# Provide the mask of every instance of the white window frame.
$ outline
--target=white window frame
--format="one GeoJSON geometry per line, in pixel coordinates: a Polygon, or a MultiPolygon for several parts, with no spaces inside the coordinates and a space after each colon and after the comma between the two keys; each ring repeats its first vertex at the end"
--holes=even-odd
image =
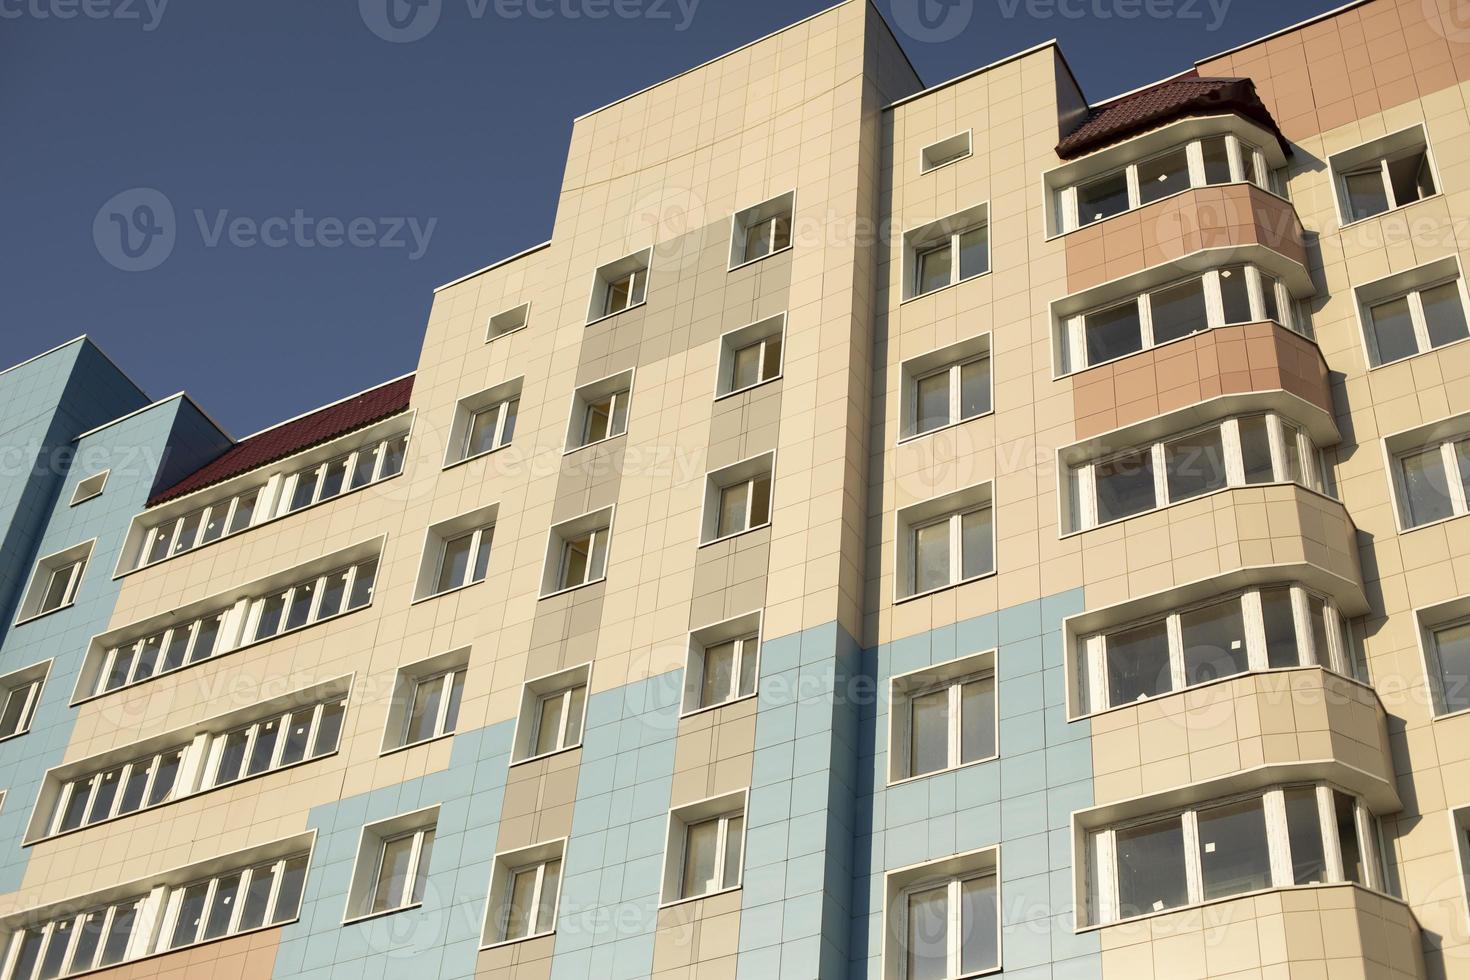
{"type": "MultiPolygon", "coordinates": [[[[481,549],[488,546],[493,552],[493,542],[495,523],[456,533],[443,539],[439,544],[439,555],[435,568],[432,591],[429,597],[435,597],[458,591],[480,583],[484,578],[475,579],[475,567],[478,563],[481,549]],[[450,545],[466,538],[470,538],[470,543],[464,581],[448,585],[442,585],[448,553],[450,545]]],[[[486,576],[488,577],[488,560],[486,576]]]]}
{"type": "Polygon", "coordinates": [[[387,754],[420,746],[455,734],[462,719],[464,685],[468,684],[468,669],[471,647],[465,646],[399,667],[395,675],[380,753],[387,754]],[[422,685],[436,682],[449,685],[441,691],[439,708],[434,727],[436,734],[416,741],[407,741],[409,725],[417,692],[422,685]],[[453,727],[448,727],[449,696],[452,691],[456,674],[461,676],[461,703],[458,710],[461,714],[453,727]]]}
{"type": "Polygon", "coordinates": [[[1222,797],[1122,820],[1104,827],[1084,830],[1088,858],[1077,866],[1093,869],[1103,894],[1086,894],[1087,901],[1078,903],[1079,925],[1096,927],[1137,920],[1226,901],[1236,901],[1271,891],[1315,886],[1295,884],[1290,855],[1290,843],[1284,794],[1288,789],[1315,788],[1328,885],[1347,884],[1337,830],[1334,792],[1340,792],[1354,801],[1354,825],[1369,890],[1384,893],[1387,889],[1377,831],[1379,824],[1360,796],[1325,782],[1291,783],[1222,797]],[[1198,814],[1217,807],[1261,799],[1266,825],[1271,884],[1266,888],[1206,900],[1199,851],[1198,814]],[[1181,818],[1188,898],[1183,905],[1144,912],[1121,918],[1115,844],[1117,832],[1175,817],[1181,818]],[[1081,922],[1085,913],[1089,921],[1081,922]]]}
{"type": "Polygon", "coordinates": [[[758,697],[760,684],[760,659],[763,642],[763,610],[757,610],[691,631],[688,638],[681,718],[758,697]],[[709,649],[734,642],[731,684],[726,697],[706,704],[702,703],[705,664],[709,649]],[[741,692],[741,677],[747,659],[753,660],[753,686],[749,692],[741,692]]]}
{"type": "Polygon", "coordinates": [[[1425,673],[1426,686],[1431,695],[1431,713],[1435,720],[1470,714],[1470,705],[1453,709],[1449,706],[1444,688],[1444,669],[1440,656],[1437,633],[1470,625],[1470,596],[1462,596],[1443,602],[1414,609],[1419,649],[1425,673]]]}
{"type": "Polygon", "coordinates": [[[775,498],[775,453],[772,451],[747,458],[725,467],[709,472],[706,477],[705,508],[701,526],[700,547],[710,545],[771,526],[774,520],[775,498]],[[743,523],[739,527],[722,531],[719,524],[722,514],[724,493],[742,486],[746,487],[743,523]],[[754,523],[755,486],[763,481],[768,483],[768,488],[765,521],[754,523]]]}
{"type": "Polygon", "coordinates": [[[921,176],[936,171],[973,156],[972,140],[973,130],[967,129],[961,132],[923,147],[919,155],[919,172],[921,176]]]}
{"type": "Polygon", "coordinates": [[[990,201],[986,201],[909,230],[902,234],[901,290],[902,302],[908,302],[924,296],[932,296],[946,289],[993,274],[995,269],[994,242],[991,234],[990,201]],[[986,269],[961,280],[959,237],[982,228],[986,228],[986,269]],[[951,249],[949,281],[945,285],[921,292],[919,288],[922,265],[922,256],[946,245],[951,249]]]}
{"type": "Polygon", "coordinates": [[[423,902],[413,900],[413,892],[419,874],[426,835],[434,832],[437,841],[437,828],[440,806],[437,804],[366,825],[361,829],[356,859],[342,924],[393,914],[419,907],[423,902]],[[398,904],[375,910],[374,904],[383,868],[383,862],[388,844],[412,837],[409,861],[402,891],[397,897],[398,904]]]}
{"type": "Polygon", "coordinates": [[[1076,640],[1078,686],[1083,702],[1079,718],[1125,709],[1146,702],[1153,702],[1197,688],[1261,673],[1302,668],[1318,667],[1354,680],[1348,621],[1333,598],[1296,583],[1280,582],[1223,592],[1204,599],[1180,604],[1165,612],[1119,622],[1081,636],[1076,640]],[[1195,684],[1188,684],[1184,652],[1182,617],[1196,611],[1233,600],[1240,600],[1248,668],[1240,673],[1195,684]],[[1108,684],[1107,638],[1161,622],[1165,624],[1169,650],[1170,690],[1144,699],[1112,705],[1108,684]],[[1289,587],[1291,592],[1293,620],[1299,657],[1297,664],[1281,667],[1271,667],[1261,593],[1289,587]],[[1327,650],[1316,651],[1310,608],[1312,598],[1323,603],[1327,650]]]}
{"type": "Polygon", "coordinates": [[[529,301],[490,316],[487,321],[486,336],[487,344],[524,329],[529,325],[531,303],[529,301]]]}
{"type": "Polygon", "coordinates": [[[510,406],[515,405],[519,416],[519,393],[474,410],[465,409],[468,413],[464,423],[464,431],[457,445],[457,451],[448,465],[458,462],[465,462],[494,453],[511,445],[513,437],[506,434],[507,423],[510,417],[510,406]],[[492,412],[495,416],[492,429],[490,448],[472,452],[471,442],[478,420],[492,412]]]}
{"type": "Polygon", "coordinates": [[[631,420],[631,398],[636,371],[629,369],[576,387],[572,399],[564,455],[626,436],[631,420]],[[591,438],[592,408],[605,402],[608,404],[608,428],[606,434],[595,439],[591,438]],[[623,414],[621,429],[616,429],[615,425],[620,407],[623,414]]]}
{"type": "Polygon", "coordinates": [[[311,578],[295,582],[284,588],[273,589],[264,595],[251,599],[246,617],[242,645],[262,643],[368,607],[372,604],[371,596],[360,606],[352,606],[352,599],[361,578],[371,569],[372,583],[367,588],[375,589],[377,576],[381,570],[377,555],[346,566],[341,566],[311,578]],[[323,615],[322,602],[327,591],[326,586],[330,579],[344,572],[346,576],[343,588],[342,607],[334,613],[323,615]],[[312,587],[313,593],[305,622],[289,628],[287,622],[298,589],[312,587]],[[264,611],[267,605],[277,598],[283,598],[281,617],[276,629],[268,634],[260,634],[264,611]]]}
{"type": "Polygon", "coordinates": [[[266,502],[267,484],[261,483],[236,492],[226,498],[193,508],[152,526],[145,532],[135,569],[151,566],[241,532],[268,520],[269,506],[266,502]],[[182,548],[178,548],[186,520],[197,512],[202,515],[196,528],[193,542],[182,548]],[[215,512],[223,510],[221,535],[209,542],[202,542],[203,534],[215,512]],[[252,501],[250,517],[242,524],[236,527],[237,513],[241,502],[248,498],[252,501]],[[164,552],[161,557],[151,558],[156,544],[164,544],[164,552]]]}
{"type": "Polygon", "coordinates": [[[17,626],[70,608],[75,605],[85,574],[93,556],[97,539],[92,539],[40,558],[36,561],[15,622],[17,626]],[[45,604],[53,583],[63,573],[67,576],[59,603],[48,608],[45,604]]]}
{"type": "Polygon", "coordinates": [[[995,575],[999,564],[995,516],[994,483],[986,482],[898,509],[895,513],[895,603],[926,597],[995,575]],[[949,582],[920,592],[917,587],[917,535],[920,530],[949,521],[949,582]],[[963,577],[963,518],[985,510],[991,511],[990,569],[967,578],[963,577]]]}
{"type": "Polygon", "coordinates": [[[83,479],[76,484],[69,506],[73,507],[100,496],[104,493],[110,474],[110,469],[105,469],[83,479]]]}
{"type": "Polygon", "coordinates": [[[574,591],[606,580],[611,562],[611,537],[615,515],[615,507],[609,506],[556,524],[548,529],[548,544],[544,563],[540,598],[544,599],[574,591]],[[587,577],[579,582],[570,582],[568,578],[568,566],[571,544],[584,539],[589,541],[587,577]],[[602,568],[594,569],[601,538],[602,568]]]}
{"type": "MultiPolygon", "coordinates": [[[[996,871],[979,871],[972,873],[921,881],[907,887],[898,895],[903,918],[902,931],[907,936],[912,899],[916,894],[936,889],[942,885],[947,888],[946,908],[948,921],[946,933],[947,943],[947,972],[949,976],[969,978],[983,976],[999,972],[999,966],[967,973],[962,970],[964,939],[962,893],[963,885],[971,881],[993,879],[998,894],[999,882],[996,871]]],[[[900,976],[907,978],[907,956],[900,961],[900,976]]],[[[997,914],[997,952],[1000,948],[1001,925],[997,914]]]]}
{"type": "Polygon", "coordinates": [[[743,888],[744,870],[747,858],[748,824],[748,788],[735,792],[690,803],[669,809],[665,855],[661,907],[706,899],[743,888]],[[689,833],[693,828],[719,820],[714,858],[717,885],[709,891],[686,894],[687,883],[683,880],[689,833]],[[725,881],[725,867],[730,845],[729,823],[740,818],[740,864],[735,882],[725,881]]]}
{"type": "Polygon", "coordinates": [[[1392,455],[1391,478],[1395,493],[1401,529],[1405,531],[1428,527],[1470,514],[1470,495],[1461,477],[1456,445],[1470,441],[1470,433],[1446,439],[1435,445],[1424,446],[1397,452],[1392,455]],[[1420,522],[1414,520],[1404,467],[1407,458],[1438,450],[1441,473],[1445,480],[1452,512],[1446,517],[1420,522]]]}
{"type": "Polygon", "coordinates": [[[786,313],[781,313],[727,332],[720,337],[720,349],[714,399],[718,400],[749,391],[783,378],[786,349],[786,313]],[[735,361],[738,354],[752,347],[759,347],[758,356],[759,374],[764,374],[768,348],[773,343],[778,346],[776,371],[769,376],[761,376],[754,383],[735,388],[735,361]]]}
{"type": "Polygon", "coordinates": [[[509,765],[513,766],[542,759],[578,748],[583,744],[591,698],[591,662],[527,680],[522,686],[521,703],[517,716],[509,765]],[[555,746],[543,752],[536,751],[540,733],[542,704],[553,698],[562,698],[562,708],[555,746]],[[571,709],[574,693],[579,690],[583,692],[581,711],[574,714],[571,709]],[[574,741],[567,736],[575,716],[576,734],[574,741]]]}
{"type": "Polygon", "coordinates": [[[990,649],[894,676],[889,679],[888,766],[887,783],[891,785],[937,776],[1000,758],[1000,708],[997,650],[990,649]],[[920,774],[910,772],[912,737],[912,704],[914,700],[947,689],[949,706],[948,763],[943,768],[920,774]],[[965,684],[984,679],[992,680],[992,743],[994,750],[987,756],[966,762],[962,761],[963,713],[961,709],[962,690],[965,684]]]}
{"type": "MultiPolygon", "coordinates": [[[[1000,864],[1000,847],[993,846],[888,871],[884,874],[883,893],[881,972],[882,980],[907,980],[907,949],[909,900],[916,893],[929,890],[948,883],[957,888],[967,881],[994,877],[996,900],[995,946],[997,957],[996,965],[974,973],[962,974],[956,971],[950,975],[968,978],[997,974],[1004,970],[1004,886],[1000,864]]],[[[952,945],[949,951],[952,965],[957,965],[955,942],[964,936],[960,925],[961,907],[952,893],[947,907],[952,918],[947,933],[952,945]]]]}
{"type": "Polygon", "coordinates": [[[1459,265],[1459,258],[1455,256],[1448,260],[1442,260],[1356,288],[1358,313],[1363,340],[1370,370],[1404,363],[1420,356],[1470,341],[1470,335],[1435,346],[1432,342],[1422,300],[1422,293],[1455,282],[1466,321],[1470,325],[1470,293],[1459,265]],[[1416,348],[1414,352],[1389,361],[1382,360],[1372,310],[1399,300],[1407,300],[1416,348]],[[1389,282],[1406,284],[1401,288],[1382,289],[1389,282]]]}
{"type": "Polygon", "coordinates": [[[0,717],[9,705],[11,699],[18,696],[23,699],[15,730],[7,734],[0,732],[0,742],[28,734],[34,721],[53,661],[49,659],[11,672],[0,679],[0,717]]]}
{"type": "Polygon", "coordinates": [[[731,219],[731,243],[728,271],[733,271],[793,249],[795,241],[795,190],[793,189],[761,203],[735,212],[731,219]],[[769,228],[767,250],[764,254],[752,257],[746,257],[748,241],[752,232],[764,228],[769,228]],[[787,223],[787,241],[784,246],[776,247],[775,224],[784,217],[787,223]]]}
{"type": "Polygon", "coordinates": [[[203,780],[198,792],[241,782],[332,755],[339,751],[344,725],[339,725],[335,744],[317,753],[316,745],[324,714],[340,706],[345,713],[347,698],[345,694],[315,703],[299,706],[282,713],[275,714],[209,736],[209,752],[203,780]],[[228,780],[220,781],[220,766],[227,741],[241,732],[246,732],[246,741],[238,773],[228,780]],[[261,730],[273,723],[279,724],[271,755],[264,769],[252,773],[247,771],[261,730]],[[307,732],[302,757],[294,762],[285,762],[283,757],[287,740],[287,730],[293,722],[299,722],[301,714],[307,716],[307,732]]]}
{"type": "Polygon", "coordinates": [[[554,935],[566,873],[565,853],[567,837],[511,851],[496,853],[492,863],[491,889],[487,897],[486,910],[480,945],[481,950],[506,946],[554,935]],[[533,870],[537,874],[531,902],[532,913],[529,920],[532,930],[525,935],[512,937],[508,935],[509,904],[513,896],[514,877],[533,870]],[[551,929],[536,930],[536,913],[540,908],[547,868],[553,863],[560,863],[556,886],[556,896],[552,904],[551,929]]]}
{"type": "Polygon", "coordinates": [[[587,320],[589,326],[603,320],[640,307],[646,304],[653,253],[653,248],[649,247],[599,267],[594,274],[587,320]],[[613,309],[612,304],[613,288],[625,282],[629,283],[629,301],[624,305],[613,309]]]}
{"type": "Polygon", "coordinates": [[[1392,213],[1421,202],[1442,196],[1445,192],[1433,150],[1429,142],[1427,122],[1420,122],[1406,128],[1332,154],[1328,160],[1337,205],[1340,229],[1392,213]],[[1397,202],[1389,172],[1389,164],[1422,152],[1435,188],[1433,194],[1402,204],[1397,202]],[[1361,217],[1354,216],[1347,184],[1348,178],[1374,172],[1380,172],[1388,208],[1384,211],[1361,217]]]}

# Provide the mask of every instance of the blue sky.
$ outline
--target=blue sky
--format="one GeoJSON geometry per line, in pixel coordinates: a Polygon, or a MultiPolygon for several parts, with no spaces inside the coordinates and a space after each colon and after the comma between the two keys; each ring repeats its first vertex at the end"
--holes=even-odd
{"type": "MultiPolygon", "coordinates": [[[[155,398],[185,388],[237,437],[414,368],[433,287],[549,238],[572,118],[830,6],[830,0],[260,0],[186,3],[181,0],[0,0],[0,179],[0,366],[7,366],[82,333],[90,334],[155,398]]],[[[1201,58],[1331,9],[1338,0],[876,0],[927,85],[1057,36],[1090,99],[1095,101],[1179,71],[1201,58]]]]}

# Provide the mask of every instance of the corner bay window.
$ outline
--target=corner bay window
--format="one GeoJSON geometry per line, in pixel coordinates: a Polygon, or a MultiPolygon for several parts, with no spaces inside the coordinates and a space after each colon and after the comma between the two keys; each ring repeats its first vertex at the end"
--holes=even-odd
{"type": "Polygon", "coordinates": [[[1246,672],[1319,665],[1349,677],[1353,674],[1346,624],[1331,601],[1300,586],[1282,585],[1247,590],[1232,596],[1195,605],[1149,620],[1082,637],[1077,647],[1086,712],[1122,706],[1246,672]]]}
{"type": "Polygon", "coordinates": [[[1271,789],[1194,807],[1164,816],[1149,816],[1088,834],[1088,904],[1090,924],[1103,924],[1273,888],[1351,882],[1380,890],[1384,884],[1377,866],[1376,820],[1357,798],[1322,783],[1271,789]]]}
{"type": "Polygon", "coordinates": [[[1305,430],[1275,412],[1225,420],[1192,432],[1089,462],[1073,465],[1066,471],[1070,529],[1074,531],[1096,527],[1228,487],[1239,487],[1271,483],[1296,483],[1318,492],[1327,492],[1325,459],[1305,430]]]}

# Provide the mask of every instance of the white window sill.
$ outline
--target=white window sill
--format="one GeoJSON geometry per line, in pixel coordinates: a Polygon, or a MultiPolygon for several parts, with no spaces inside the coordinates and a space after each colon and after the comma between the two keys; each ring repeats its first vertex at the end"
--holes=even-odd
{"type": "Polygon", "coordinates": [[[496,942],[480,945],[479,950],[486,951],[511,946],[517,944],[555,936],[556,932],[554,928],[550,930],[512,939],[501,940],[496,942]]]}
{"type": "Polygon", "coordinates": [[[0,743],[21,737],[29,733],[31,729],[29,725],[27,727],[7,735],[0,736],[0,743]]]}
{"type": "Polygon", "coordinates": [[[772,521],[768,521],[754,526],[729,533],[725,535],[704,541],[700,542],[699,549],[726,542],[738,537],[771,527],[772,521]]]}
{"type": "Polygon", "coordinates": [[[17,627],[38,621],[47,617],[70,609],[75,606],[75,599],[73,601],[43,612],[32,614],[16,620],[12,627],[17,627]]]}
{"type": "Polygon", "coordinates": [[[597,317],[586,322],[585,326],[589,327],[646,305],[646,299],[613,312],[604,314],[597,317]]]}
{"type": "Polygon", "coordinates": [[[1250,181],[1242,180],[1188,187],[1164,197],[1125,210],[1088,224],[1047,236],[1044,241],[1049,242],[1104,225],[1110,221],[1140,212],[1151,206],[1177,198],[1193,191],[1211,190],[1236,186],[1245,186],[1252,187],[1294,207],[1294,202],[1271,189],[1250,181]]]}
{"type": "Polygon", "coordinates": [[[169,949],[163,949],[132,958],[125,958],[115,963],[83,971],[65,974],[66,977],[91,976],[108,971],[116,971],[117,975],[126,975],[121,969],[139,963],[196,949],[229,940],[295,924],[300,921],[299,913],[278,922],[262,925],[257,927],[183,945],[169,949]]]}
{"type": "Polygon", "coordinates": [[[1106,528],[1116,527],[1132,520],[1166,511],[1172,508],[1208,499],[1215,496],[1233,492],[1278,487],[1292,487],[1341,505],[1341,501],[1327,493],[1302,484],[1290,481],[1271,481],[1267,482],[1222,487],[1218,489],[1160,506],[1156,506],[1130,515],[1061,534],[1058,540],[1064,540],[1079,535],[1106,528]]]}
{"type": "Polygon", "coordinates": [[[606,574],[595,579],[558,589],[552,592],[541,594],[538,598],[542,600],[553,598],[601,583],[606,581],[606,574]]]}
{"type": "Polygon", "coordinates": [[[409,605],[415,605],[441,598],[463,591],[483,583],[486,579],[479,579],[423,596],[414,598],[409,605]]]}
{"type": "Polygon", "coordinates": [[[660,902],[659,908],[664,909],[711,898],[741,890],[744,884],[740,884],[695,895],[660,902]]]}
{"type": "Polygon", "coordinates": [[[907,776],[896,779],[888,779],[887,787],[895,787],[922,780],[964,770],[970,768],[999,760],[1001,755],[998,749],[996,752],[986,757],[957,765],[917,775],[907,776]]]}
{"type": "Polygon", "coordinates": [[[974,155],[972,150],[961,155],[927,168],[921,167],[919,175],[926,176],[970,158],[974,155]]]}
{"type": "Polygon", "coordinates": [[[1250,326],[1265,323],[1279,327],[1315,345],[1317,340],[1277,321],[1268,319],[1221,324],[1217,327],[1208,327],[1183,336],[1111,358],[1066,371],[1054,373],[1053,380],[1059,380],[1077,377],[1097,368],[1117,364],[1131,358],[1155,351],[1161,350],[1184,341],[1193,339],[1212,331],[1250,326]]]}
{"type": "MultiPolygon", "coordinates": [[[[1170,698],[1206,689],[1244,678],[1265,676],[1294,672],[1321,671],[1363,688],[1377,697],[1376,688],[1352,676],[1319,664],[1268,668],[1261,670],[1247,670],[1126,703],[1082,713],[1068,713],[1068,723],[1089,720],[1144,705],[1152,705],[1170,698]]],[[[1470,714],[1470,707],[1464,710],[1470,714]]],[[[1070,655],[1068,659],[1076,659],[1070,655]]]]}
{"type": "Polygon", "coordinates": [[[749,694],[739,696],[723,701],[681,711],[680,720],[709,713],[718,709],[753,700],[758,697],[758,690],[749,694]]]}
{"type": "Polygon", "coordinates": [[[593,448],[618,439],[626,437],[626,428],[625,431],[590,442],[567,448],[563,450],[563,456],[568,456],[574,454],[583,450],[593,448]]]}
{"type": "Polygon", "coordinates": [[[905,595],[896,596],[894,600],[895,605],[930,597],[948,590],[956,589],[962,586],[985,580],[998,575],[995,569],[987,572],[921,592],[905,595]]]}
{"type": "Polygon", "coordinates": [[[1369,365],[1370,372],[1408,363],[1417,359],[1470,342],[1470,335],[1447,343],[1436,346],[1390,361],[1369,365]]]}
{"type": "Polygon", "coordinates": [[[526,323],[521,326],[491,336],[487,336],[486,345],[490,344],[528,329],[530,323],[526,323]]]}
{"type": "Polygon", "coordinates": [[[909,444],[964,425],[970,422],[989,417],[996,413],[993,407],[986,411],[921,432],[903,436],[896,441],[895,445],[901,446],[909,444]]]}
{"type": "MultiPolygon", "coordinates": [[[[1442,192],[1437,192],[1433,195],[1402,205],[1398,205],[1381,212],[1361,218],[1353,219],[1340,225],[1337,230],[1339,234],[1371,221],[1383,218],[1414,207],[1414,206],[1439,199],[1444,196],[1442,192]]],[[[1340,214],[1342,203],[1339,199],[1340,214]]]]}
{"type": "Polygon", "coordinates": [[[1405,534],[1437,527],[1462,519],[1470,515],[1470,513],[1459,513],[1420,524],[1410,525],[1404,525],[1400,516],[1399,524],[1399,534],[1405,534]]]}
{"type": "Polygon", "coordinates": [[[756,389],[775,382],[781,380],[784,374],[784,370],[768,378],[747,386],[715,395],[713,401],[718,402],[732,397],[750,392],[756,389]]]}
{"type": "Polygon", "coordinates": [[[426,738],[391,747],[380,752],[380,757],[384,757],[425,746],[448,739],[452,739],[456,732],[452,730],[426,738]]]}
{"type": "Polygon", "coordinates": [[[1282,893],[1312,889],[1343,888],[1358,889],[1378,898],[1389,900],[1406,907],[1408,903],[1388,893],[1376,890],[1352,881],[1340,881],[1278,886],[1235,894],[1198,903],[1186,904],[1103,923],[1077,926],[1075,933],[1080,934],[1095,932],[1117,926],[1132,925],[1165,915],[1194,911],[1231,902],[1246,900],[1275,893],[1282,893]]]}
{"type": "Polygon", "coordinates": [[[734,265],[728,267],[727,272],[734,272],[738,270],[743,269],[769,258],[791,251],[794,246],[790,244],[782,248],[752,259],[746,260],[734,265]]]}
{"type": "Polygon", "coordinates": [[[507,443],[479,453],[445,463],[442,468],[445,472],[475,461],[484,459],[511,447],[513,443],[507,443]]]}
{"type": "Polygon", "coordinates": [[[535,755],[529,756],[519,759],[513,759],[507,764],[508,768],[549,759],[581,748],[583,743],[578,743],[535,755]]]}
{"type": "Polygon", "coordinates": [[[420,908],[422,907],[423,902],[414,902],[404,905],[379,911],[366,913],[344,918],[341,923],[342,927],[358,924],[372,920],[420,908]]]}
{"type": "Polygon", "coordinates": [[[994,269],[990,268],[983,272],[970,276],[931,290],[906,297],[900,302],[900,306],[925,298],[934,296],[964,284],[976,281],[985,278],[994,274],[994,269]]]}

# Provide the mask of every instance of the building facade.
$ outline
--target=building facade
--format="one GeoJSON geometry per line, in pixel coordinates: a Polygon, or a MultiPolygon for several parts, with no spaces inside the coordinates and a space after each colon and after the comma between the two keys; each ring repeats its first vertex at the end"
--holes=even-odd
{"type": "Polygon", "coordinates": [[[236,440],[183,394],[152,402],[84,338],[0,373],[7,420],[0,548],[0,978],[658,978],[664,980],[1013,977],[1028,980],[1470,978],[1470,326],[1462,253],[1470,247],[1470,41],[1451,0],[1362,0],[1129,94],[1091,104],[1052,43],[925,88],[875,6],[851,0],[575,121],[551,240],[438,289],[414,373],[236,440]]]}

